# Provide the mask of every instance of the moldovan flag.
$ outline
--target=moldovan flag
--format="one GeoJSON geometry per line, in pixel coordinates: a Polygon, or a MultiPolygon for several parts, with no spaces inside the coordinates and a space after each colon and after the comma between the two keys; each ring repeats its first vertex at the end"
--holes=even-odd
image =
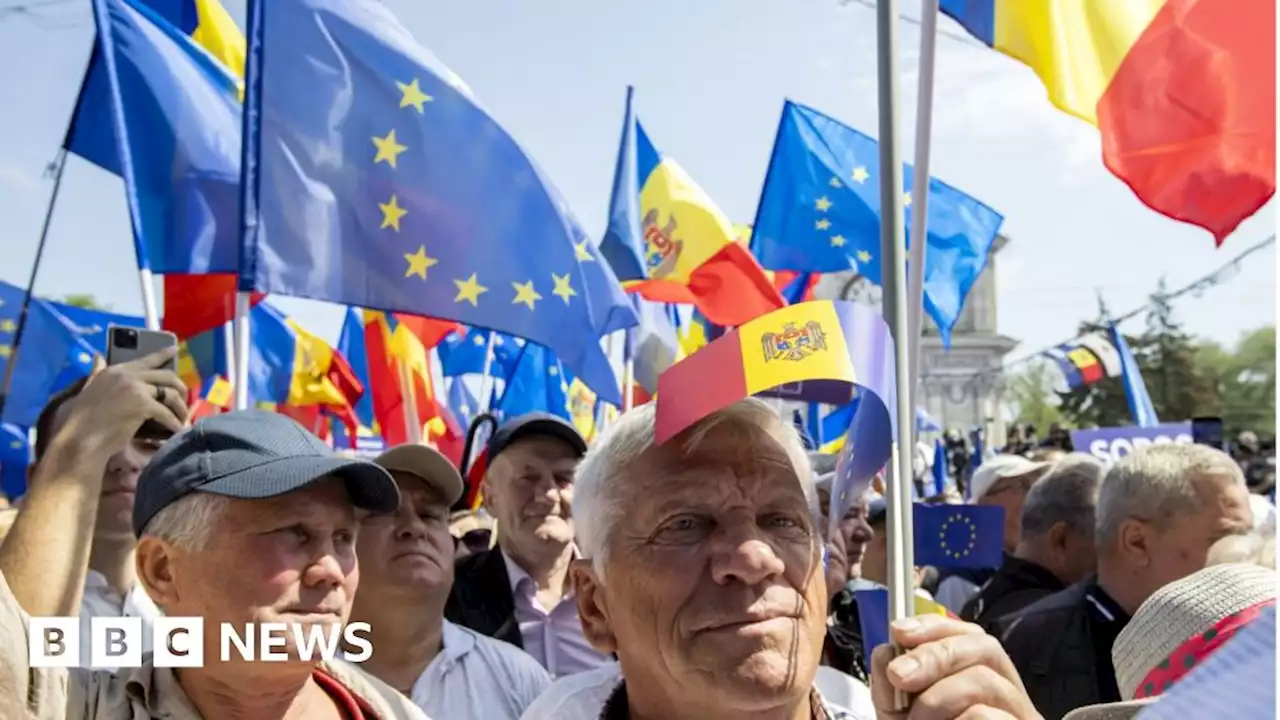
{"type": "Polygon", "coordinates": [[[1275,191],[1276,69],[1275,42],[1276,0],[941,0],[941,8],[983,43],[1030,66],[1042,80],[1054,105],[1099,127],[1105,165],[1145,203],[1162,214],[1210,230],[1219,245],[1236,227],[1268,201],[1275,191]]]}
{"type": "Polygon", "coordinates": [[[736,243],[734,226],[710,198],[679,165],[656,149],[632,110],[632,89],[629,90],[606,233],[599,249],[625,288],[655,302],[695,304],[707,318],[719,325],[736,326],[787,304],[771,280],[744,244],[736,243]]]}

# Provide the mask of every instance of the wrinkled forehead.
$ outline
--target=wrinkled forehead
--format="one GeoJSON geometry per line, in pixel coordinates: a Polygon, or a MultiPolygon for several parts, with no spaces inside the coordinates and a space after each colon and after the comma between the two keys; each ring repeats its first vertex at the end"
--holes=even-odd
{"type": "Polygon", "coordinates": [[[760,501],[775,501],[788,498],[807,504],[805,489],[798,470],[781,441],[767,429],[739,423],[723,423],[672,440],[662,445],[650,447],[627,470],[628,478],[622,487],[639,502],[677,498],[686,499],[741,496],[760,501]]]}

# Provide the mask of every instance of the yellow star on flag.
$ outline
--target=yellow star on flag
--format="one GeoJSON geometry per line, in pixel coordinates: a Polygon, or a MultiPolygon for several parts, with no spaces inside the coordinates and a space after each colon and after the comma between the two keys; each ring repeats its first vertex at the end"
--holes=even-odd
{"type": "Polygon", "coordinates": [[[438,263],[438,259],[432,258],[426,255],[425,246],[420,246],[416,253],[408,254],[410,253],[403,254],[408,263],[408,267],[405,274],[406,278],[416,275],[423,279],[427,279],[427,270],[438,263]]]}
{"type": "Polygon", "coordinates": [[[818,211],[822,211],[824,212],[828,210],[832,207],[832,202],[825,196],[818,198],[815,204],[818,211]]]}
{"type": "Polygon", "coordinates": [[[869,173],[864,166],[860,166],[855,168],[852,174],[852,179],[856,182],[860,184],[864,183],[869,177],[869,173]]]}
{"type": "Polygon", "coordinates": [[[829,220],[825,219],[821,219],[815,223],[815,228],[818,230],[824,231],[830,228],[831,224],[829,220]]]}
{"type": "Polygon", "coordinates": [[[542,296],[534,289],[532,280],[522,283],[512,282],[512,286],[516,291],[516,295],[512,302],[516,304],[524,303],[530,310],[534,310],[536,301],[541,300],[542,296]]]}
{"type": "Polygon", "coordinates": [[[570,298],[578,294],[570,285],[571,275],[567,273],[563,276],[552,273],[555,286],[553,293],[563,299],[567,306],[570,302],[570,298]]]}
{"type": "Polygon", "coordinates": [[[488,291],[488,288],[479,284],[477,280],[477,274],[473,272],[467,280],[459,280],[455,279],[454,282],[458,289],[458,293],[455,298],[455,302],[469,301],[474,307],[478,307],[478,299],[480,294],[488,291]]]}
{"type": "Polygon", "coordinates": [[[486,345],[485,339],[481,335],[476,335],[473,340],[474,344],[479,347],[482,347],[486,345]]]}
{"type": "Polygon", "coordinates": [[[0,345],[0,358],[8,358],[11,353],[11,346],[7,344],[3,345],[0,345]]]}
{"type": "Polygon", "coordinates": [[[594,258],[589,251],[587,245],[590,240],[584,240],[574,244],[576,259],[581,262],[586,261],[594,261],[594,258]]]}
{"type": "Polygon", "coordinates": [[[830,238],[830,242],[833,247],[843,247],[847,242],[845,238],[841,235],[836,235],[830,238]]]}
{"type": "Polygon", "coordinates": [[[13,320],[7,319],[0,321],[0,332],[11,333],[16,332],[16,325],[13,320]]]}
{"type": "Polygon", "coordinates": [[[373,137],[372,141],[377,148],[377,153],[374,160],[375,164],[386,161],[393,169],[396,168],[397,156],[407,150],[407,147],[399,144],[396,138],[395,130],[393,129],[384,137],[373,137]]]}
{"type": "Polygon", "coordinates": [[[412,82],[407,84],[403,83],[397,81],[397,85],[402,93],[400,108],[414,107],[420,115],[424,113],[424,104],[433,101],[432,97],[422,92],[417,78],[414,78],[412,82]]]}
{"type": "Polygon", "coordinates": [[[833,176],[829,182],[829,183],[832,188],[841,188],[842,184],[839,178],[833,176]]]}
{"type": "Polygon", "coordinates": [[[910,191],[908,191],[903,193],[903,203],[904,207],[911,207],[912,203],[912,195],[910,191]]]}
{"type": "Polygon", "coordinates": [[[393,194],[389,202],[384,204],[379,202],[379,207],[383,214],[381,229],[393,228],[396,232],[400,232],[400,220],[407,214],[407,210],[399,206],[397,196],[393,194]]]}
{"type": "Polygon", "coordinates": [[[872,258],[871,253],[865,250],[860,250],[857,254],[857,258],[859,262],[866,263],[870,262],[872,258]]]}

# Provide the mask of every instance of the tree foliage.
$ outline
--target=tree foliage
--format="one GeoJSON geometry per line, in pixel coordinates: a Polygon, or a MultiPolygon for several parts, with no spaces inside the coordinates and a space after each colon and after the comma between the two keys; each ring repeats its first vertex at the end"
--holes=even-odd
{"type": "Polygon", "coordinates": [[[1261,436],[1274,436],[1276,421],[1276,330],[1274,326],[1267,326],[1246,333],[1234,348],[1228,349],[1214,342],[1203,342],[1197,348],[1198,364],[1221,399],[1221,412],[1228,438],[1249,429],[1261,436]]]}
{"type": "Polygon", "coordinates": [[[1014,413],[1016,423],[1021,425],[1029,423],[1037,428],[1048,428],[1051,424],[1064,422],[1064,417],[1059,403],[1054,395],[1056,369],[1048,362],[1037,360],[1028,364],[1022,371],[1010,378],[1006,393],[1007,399],[1014,413]]]}
{"type": "Polygon", "coordinates": [[[86,309],[99,310],[109,310],[110,308],[97,302],[93,295],[87,294],[72,294],[66,296],[59,301],[64,304],[86,309]]]}

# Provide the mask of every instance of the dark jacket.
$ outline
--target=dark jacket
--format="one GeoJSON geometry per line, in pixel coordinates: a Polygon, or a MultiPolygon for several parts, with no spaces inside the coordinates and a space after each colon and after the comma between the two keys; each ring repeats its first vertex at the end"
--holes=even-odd
{"type": "MultiPolygon", "coordinates": [[[[1094,638],[1098,623],[1092,616],[1097,610],[1098,589],[1092,577],[1033,603],[1019,612],[994,622],[995,632],[1018,671],[1029,696],[1045,720],[1061,720],[1068,712],[1082,706],[1120,700],[1102,688],[1115,686],[1113,669],[1108,661],[1104,668],[1099,665],[1099,656],[1109,657],[1115,634],[1107,638],[1094,638]]],[[[1127,616],[1121,616],[1118,623],[1127,622],[1127,616]]],[[[1105,602],[1109,607],[1113,602],[1106,598],[1105,602]]]]}
{"type": "Polygon", "coordinates": [[[514,600],[505,561],[500,550],[495,548],[464,557],[456,563],[454,584],[445,608],[445,616],[449,621],[490,637],[502,640],[522,648],[522,638],[515,614],[514,600]]]}
{"type": "Polygon", "coordinates": [[[1007,555],[1001,568],[982,586],[977,595],[966,604],[960,614],[961,619],[978,624],[991,633],[998,620],[1019,611],[1037,601],[1064,589],[1065,585],[1056,575],[1034,562],[1007,555]]]}

